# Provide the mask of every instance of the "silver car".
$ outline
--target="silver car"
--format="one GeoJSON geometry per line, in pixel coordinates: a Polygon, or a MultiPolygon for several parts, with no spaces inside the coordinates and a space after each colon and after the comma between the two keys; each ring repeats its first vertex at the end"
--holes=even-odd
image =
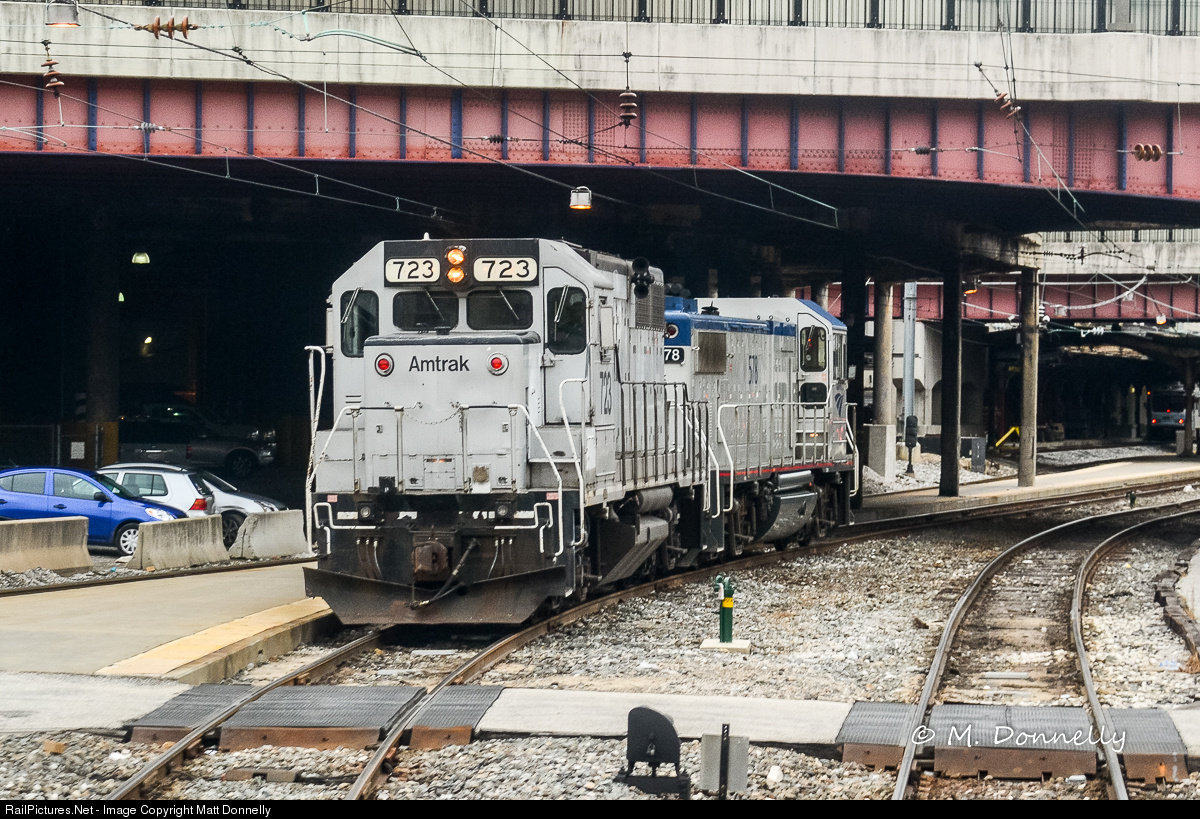
{"type": "MultiPolygon", "coordinates": [[[[227,549],[232,546],[243,522],[248,514],[283,510],[287,508],[285,504],[266,497],[242,491],[208,471],[155,463],[139,463],[135,464],[115,464],[98,471],[111,477],[136,492],[135,486],[148,484],[156,486],[153,475],[177,485],[183,480],[203,488],[210,500],[208,505],[210,512],[221,515],[223,540],[227,549]]],[[[172,502],[155,496],[155,501],[175,506],[172,502]]]]}

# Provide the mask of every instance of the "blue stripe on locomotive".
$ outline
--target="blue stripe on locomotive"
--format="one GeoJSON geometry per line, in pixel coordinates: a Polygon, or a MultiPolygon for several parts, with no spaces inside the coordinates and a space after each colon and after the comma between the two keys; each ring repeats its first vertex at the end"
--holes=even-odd
{"type": "Polygon", "coordinates": [[[796,328],[793,324],[767,320],[748,319],[716,315],[706,315],[699,312],[697,300],[669,296],[665,301],[665,321],[678,329],[676,335],[665,339],[666,346],[691,346],[693,330],[720,331],[767,335],[796,336],[796,328]]]}

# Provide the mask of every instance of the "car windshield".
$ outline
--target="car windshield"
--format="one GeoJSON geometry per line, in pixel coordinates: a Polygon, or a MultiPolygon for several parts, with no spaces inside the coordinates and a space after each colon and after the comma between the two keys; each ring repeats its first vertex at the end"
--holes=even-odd
{"type": "Polygon", "coordinates": [[[128,500],[141,500],[138,496],[106,475],[95,473],[90,473],[90,477],[106,489],[121,498],[128,500]]]}
{"type": "Polygon", "coordinates": [[[228,492],[238,492],[237,488],[211,473],[207,471],[200,471],[200,477],[205,481],[217,489],[228,492]]]}

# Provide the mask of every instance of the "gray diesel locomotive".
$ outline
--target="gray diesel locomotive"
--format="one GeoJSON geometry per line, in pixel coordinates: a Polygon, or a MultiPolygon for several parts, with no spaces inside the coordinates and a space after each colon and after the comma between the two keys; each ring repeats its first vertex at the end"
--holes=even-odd
{"type": "Polygon", "coordinates": [[[665,296],[662,271],[640,259],[628,261],[561,242],[539,239],[426,240],[381,242],[335,281],[327,306],[327,347],[309,347],[313,448],[308,479],[307,517],[319,564],[305,572],[307,593],[324,598],[345,623],[515,623],[583,598],[596,589],[738,554],[751,542],[788,544],[848,520],[857,454],[847,416],[845,326],[811,302],[793,299],[687,299],[665,296]],[[327,365],[332,368],[332,424],[317,430],[327,365]]]}

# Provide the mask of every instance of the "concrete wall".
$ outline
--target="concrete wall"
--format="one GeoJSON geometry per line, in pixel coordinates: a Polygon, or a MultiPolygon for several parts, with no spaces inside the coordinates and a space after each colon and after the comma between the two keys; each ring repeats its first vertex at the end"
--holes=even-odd
{"type": "MultiPolygon", "coordinates": [[[[248,57],[303,82],[334,83],[569,89],[623,89],[627,83],[622,52],[631,51],[629,83],[637,92],[810,95],[991,99],[995,93],[973,64],[980,61],[994,83],[1005,88],[1005,47],[1011,47],[1022,100],[1074,100],[1200,102],[1200,61],[1195,59],[1195,38],[1126,33],[1053,35],[1019,34],[1004,38],[993,32],[921,31],[814,27],[714,25],[498,19],[508,37],[487,19],[405,16],[403,33],[390,15],[313,14],[105,5],[98,9],[135,24],[185,17],[204,27],[189,34],[190,41],[220,50],[239,46],[248,57]],[[337,29],[351,30],[387,43],[408,46],[409,39],[433,63],[360,38],[332,34],[306,43],[299,38],[337,29]]],[[[38,41],[47,36],[69,84],[71,77],[114,76],[185,79],[271,80],[271,76],[236,59],[227,59],[188,44],[121,28],[83,8],[78,29],[45,29],[43,4],[0,2],[0,27],[24,35],[10,37],[0,55],[0,73],[40,75],[44,52],[38,41]]]]}
{"type": "Polygon", "coordinates": [[[240,528],[238,536],[229,552],[231,558],[255,559],[311,555],[311,548],[303,533],[303,510],[288,510],[248,515],[240,528]]]}
{"type": "Polygon", "coordinates": [[[220,515],[209,515],[204,517],[190,518],[141,524],[139,528],[138,548],[128,563],[129,568],[147,569],[152,567],[158,570],[189,567],[208,564],[229,562],[229,555],[223,544],[221,520],[220,515]]]}
{"type": "Polygon", "coordinates": [[[82,516],[63,518],[0,522],[0,571],[22,572],[37,568],[66,572],[91,569],[91,560],[87,548],[88,520],[82,516]]]}

